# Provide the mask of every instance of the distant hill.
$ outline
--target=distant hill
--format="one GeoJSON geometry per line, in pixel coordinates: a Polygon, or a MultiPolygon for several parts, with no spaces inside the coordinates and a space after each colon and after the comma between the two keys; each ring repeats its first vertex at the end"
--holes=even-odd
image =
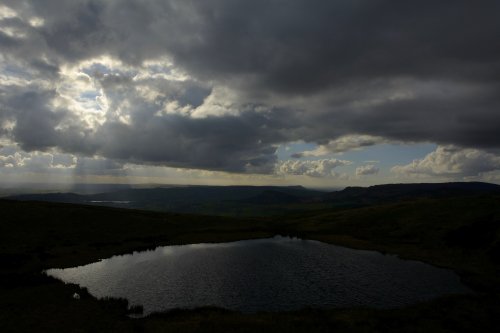
{"type": "Polygon", "coordinates": [[[449,183],[426,183],[404,184],[392,184],[378,185],[367,187],[348,187],[341,191],[334,192],[330,192],[317,199],[322,202],[331,203],[344,206],[361,206],[421,198],[434,198],[486,194],[500,194],[500,185],[481,182],[451,182],[449,183]]]}
{"type": "Polygon", "coordinates": [[[307,189],[301,186],[289,186],[285,187],[275,186],[183,186],[179,187],[163,187],[144,189],[127,189],[105,193],[84,195],[72,193],[58,193],[26,194],[7,197],[7,199],[25,201],[37,201],[88,204],[127,208],[190,213],[225,215],[253,215],[241,211],[259,211],[254,206],[298,203],[311,198],[321,196],[324,192],[307,189]]]}
{"type": "Polygon", "coordinates": [[[65,193],[88,194],[92,194],[116,191],[121,190],[140,187],[141,188],[148,187],[150,188],[154,186],[148,185],[111,184],[103,183],[76,183],[72,184],[56,183],[14,183],[0,183],[0,197],[3,197],[16,195],[38,193],[65,193]]]}
{"type": "Polygon", "coordinates": [[[500,194],[500,185],[476,182],[463,182],[461,183],[392,184],[363,187],[348,187],[340,191],[326,193],[297,186],[282,187],[278,186],[197,186],[163,187],[136,189],[126,189],[96,194],[54,193],[28,194],[7,197],[14,200],[56,202],[106,206],[161,211],[215,215],[240,216],[256,216],[279,215],[309,211],[317,209],[344,208],[353,208],[383,203],[389,203],[420,198],[438,198],[486,194],[500,194]]]}
{"type": "Polygon", "coordinates": [[[4,199],[23,201],[37,201],[50,202],[73,203],[79,203],[81,204],[86,202],[87,195],[83,195],[72,193],[42,193],[40,194],[25,194],[10,196],[3,198],[4,199]]]}

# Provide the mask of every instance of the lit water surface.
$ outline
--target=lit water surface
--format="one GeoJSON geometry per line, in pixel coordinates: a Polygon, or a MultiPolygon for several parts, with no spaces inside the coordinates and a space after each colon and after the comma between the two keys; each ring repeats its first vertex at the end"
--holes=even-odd
{"type": "Polygon", "coordinates": [[[116,256],[87,265],[68,269],[48,269],[46,273],[67,283],[74,283],[87,288],[90,293],[98,298],[107,297],[127,298],[131,305],[143,305],[145,314],[180,308],[192,308],[211,305],[244,312],[293,310],[308,307],[340,307],[363,306],[382,308],[397,307],[431,299],[444,294],[471,292],[459,280],[458,276],[452,271],[435,267],[418,261],[403,260],[393,255],[384,255],[377,252],[351,249],[315,241],[277,236],[273,238],[211,244],[199,244],[159,247],[152,251],[139,252],[129,255],[116,256]]]}

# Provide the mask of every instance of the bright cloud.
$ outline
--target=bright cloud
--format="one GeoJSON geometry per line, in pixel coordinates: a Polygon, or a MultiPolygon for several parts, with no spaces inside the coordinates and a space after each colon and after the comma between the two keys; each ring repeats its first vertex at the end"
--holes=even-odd
{"type": "Polygon", "coordinates": [[[454,146],[440,146],[435,151],[430,153],[422,159],[417,159],[407,165],[399,165],[392,168],[393,172],[401,175],[410,176],[443,176],[451,178],[457,178],[476,177],[482,174],[500,169],[500,155],[499,155],[476,149],[464,149],[454,146]]]}
{"type": "Polygon", "coordinates": [[[278,164],[276,168],[276,174],[284,176],[285,175],[302,175],[312,177],[338,177],[339,175],[334,169],[341,166],[346,166],[351,164],[350,161],[334,159],[322,159],[320,160],[307,160],[303,161],[297,160],[291,160],[283,161],[278,164]]]}
{"type": "Polygon", "coordinates": [[[356,172],[355,172],[357,176],[362,176],[373,175],[378,174],[380,170],[375,165],[369,164],[371,165],[367,165],[356,168],[356,172]]]}

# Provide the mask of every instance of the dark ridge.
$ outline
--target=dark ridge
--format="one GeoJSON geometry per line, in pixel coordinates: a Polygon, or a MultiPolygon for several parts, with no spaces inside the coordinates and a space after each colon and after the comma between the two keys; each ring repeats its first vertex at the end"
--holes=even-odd
{"type": "Polygon", "coordinates": [[[307,189],[301,186],[289,186],[285,187],[273,186],[182,186],[180,187],[162,187],[142,189],[126,189],[105,193],[82,195],[72,193],[26,194],[7,197],[6,199],[22,201],[35,201],[54,202],[87,204],[126,208],[204,214],[237,215],[244,205],[260,205],[266,203],[283,204],[300,202],[302,198],[316,197],[323,194],[323,192],[307,189]]]}
{"type": "Polygon", "coordinates": [[[44,193],[42,194],[24,194],[6,197],[2,199],[24,201],[37,201],[52,202],[75,203],[84,203],[87,196],[73,193],[44,193]]]}
{"type": "Polygon", "coordinates": [[[340,191],[327,193],[298,186],[281,187],[277,186],[194,186],[166,187],[126,189],[104,193],[83,195],[71,193],[54,193],[26,194],[7,197],[7,199],[22,201],[36,201],[74,203],[156,211],[226,216],[266,216],[282,214],[286,206],[287,213],[294,212],[306,212],[311,209],[350,208],[422,198],[438,198],[487,194],[500,194],[500,185],[476,182],[463,182],[461,183],[395,184],[379,185],[367,187],[348,187],[340,191]]]}
{"type": "Polygon", "coordinates": [[[331,192],[322,196],[322,201],[345,205],[347,206],[351,205],[355,206],[393,201],[409,200],[413,199],[426,197],[433,198],[470,195],[487,194],[496,194],[500,193],[500,185],[480,182],[453,182],[449,183],[426,183],[404,184],[392,184],[378,185],[367,187],[346,187],[343,191],[331,192]]]}

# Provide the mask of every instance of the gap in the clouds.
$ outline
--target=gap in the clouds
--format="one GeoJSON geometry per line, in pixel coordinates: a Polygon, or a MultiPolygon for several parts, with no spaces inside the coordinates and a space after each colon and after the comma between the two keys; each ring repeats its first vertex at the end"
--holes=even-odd
{"type": "Polygon", "coordinates": [[[416,159],[421,159],[436,149],[437,145],[433,143],[410,143],[406,144],[402,143],[384,143],[365,147],[340,153],[331,153],[327,155],[317,156],[311,156],[296,158],[292,156],[295,154],[316,149],[320,146],[316,143],[296,142],[284,144],[279,146],[276,153],[278,160],[288,160],[292,159],[303,160],[340,159],[352,162],[352,164],[339,167],[339,169],[350,174],[354,174],[356,168],[360,166],[372,164],[376,165],[381,170],[378,175],[373,176],[373,178],[380,177],[386,178],[391,176],[390,169],[396,165],[406,165],[416,159]]]}
{"type": "Polygon", "coordinates": [[[349,160],[357,164],[369,164],[373,161],[377,161],[378,167],[386,169],[398,164],[407,164],[416,159],[422,158],[436,149],[437,145],[429,143],[417,143],[415,144],[382,144],[371,146],[358,150],[346,152],[341,155],[343,159],[349,160]]]}
{"type": "Polygon", "coordinates": [[[292,143],[283,144],[279,146],[276,152],[277,156],[279,160],[285,160],[290,159],[293,154],[298,153],[305,151],[312,150],[318,147],[318,145],[314,143],[296,142],[290,142],[292,143]]]}

